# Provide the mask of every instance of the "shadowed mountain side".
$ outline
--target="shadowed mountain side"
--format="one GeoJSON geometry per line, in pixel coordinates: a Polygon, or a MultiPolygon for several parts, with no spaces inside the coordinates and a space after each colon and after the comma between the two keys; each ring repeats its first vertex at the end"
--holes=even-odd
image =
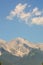
{"type": "Polygon", "coordinates": [[[2,61],[2,65],[41,65],[41,64],[43,61],[43,53],[42,50],[41,52],[39,48],[39,50],[37,49],[32,49],[28,55],[26,55],[23,57],[22,58],[20,57],[15,56],[8,52],[4,50],[3,54],[0,56],[0,61],[2,61]]]}

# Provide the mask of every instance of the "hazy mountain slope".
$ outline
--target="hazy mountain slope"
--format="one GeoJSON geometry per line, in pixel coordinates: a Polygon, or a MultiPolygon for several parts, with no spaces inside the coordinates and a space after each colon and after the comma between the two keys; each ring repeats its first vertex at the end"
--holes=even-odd
{"type": "Polygon", "coordinates": [[[24,55],[28,55],[28,54],[31,50],[33,48],[39,49],[40,47],[40,50],[43,50],[43,45],[38,44],[34,44],[22,38],[16,38],[16,39],[9,42],[8,45],[9,52],[14,55],[23,57],[24,55]]]}
{"type": "Polygon", "coordinates": [[[0,61],[2,61],[2,65],[41,65],[41,64],[43,61],[43,44],[34,44],[30,42],[29,42],[26,40],[22,38],[16,38],[16,39],[9,42],[8,43],[3,41],[0,42],[0,51],[1,53],[0,57],[0,61]]]}
{"type": "Polygon", "coordinates": [[[43,61],[43,52],[39,50],[35,49],[32,49],[30,53],[26,56],[22,57],[18,57],[13,55],[8,52],[4,51],[2,57],[1,55],[0,59],[3,63],[5,65],[40,65],[43,61]]]}

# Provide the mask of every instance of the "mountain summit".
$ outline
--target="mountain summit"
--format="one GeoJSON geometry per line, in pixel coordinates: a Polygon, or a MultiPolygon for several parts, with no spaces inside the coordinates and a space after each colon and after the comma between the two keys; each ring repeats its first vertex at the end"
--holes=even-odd
{"type": "MultiPolygon", "coordinates": [[[[34,44],[30,42],[25,39],[19,37],[7,43],[6,41],[2,40],[0,40],[0,48],[4,48],[4,50],[5,50],[12,54],[13,55],[22,57],[29,54],[31,50],[35,48],[35,49],[39,49],[43,51],[43,44],[34,44]]],[[[0,56],[1,54],[1,49],[0,51],[0,56]]]]}
{"type": "Polygon", "coordinates": [[[38,44],[32,43],[28,41],[25,39],[18,37],[20,38],[17,38],[13,40],[12,40],[9,42],[3,41],[5,40],[0,40],[0,61],[2,61],[2,65],[41,65],[41,64],[43,61],[43,44],[39,44],[38,42],[38,44]]]}

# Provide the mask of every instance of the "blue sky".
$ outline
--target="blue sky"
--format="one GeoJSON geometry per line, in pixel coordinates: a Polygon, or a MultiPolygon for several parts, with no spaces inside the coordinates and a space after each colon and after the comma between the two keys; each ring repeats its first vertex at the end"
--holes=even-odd
{"type": "Polygon", "coordinates": [[[43,0],[0,0],[0,39],[5,39],[3,40],[9,41],[15,38],[20,37],[24,38],[32,42],[38,42],[43,43],[43,0]]]}

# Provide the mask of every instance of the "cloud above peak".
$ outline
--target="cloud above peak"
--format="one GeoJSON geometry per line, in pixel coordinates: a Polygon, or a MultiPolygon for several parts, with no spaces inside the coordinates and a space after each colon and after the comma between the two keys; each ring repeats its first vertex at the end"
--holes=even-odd
{"type": "Polygon", "coordinates": [[[40,16],[41,15],[41,11],[38,11],[40,10],[36,7],[34,8],[32,13],[37,16],[40,16]]]}
{"type": "Polygon", "coordinates": [[[20,2],[15,8],[15,9],[10,12],[9,16],[7,16],[7,19],[12,20],[14,16],[18,16],[16,17],[20,16],[21,12],[22,14],[25,8],[26,8],[27,4],[22,5],[20,2]]]}
{"type": "Polygon", "coordinates": [[[43,13],[42,11],[41,10],[40,12],[38,7],[32,8],[34,9],[30,12],[31,11],[26,12],[27,6],[29,10],[30,9],[32,9],[30,7],[32,6],[30,5],[25,4],[27,3],[23,4],[20,3],[17,5],[16,6],[9,14],[6,18],[10,20],[13,20],[15,16],[22,20],[23,23],[23,21],[27,24],[35,24],[39,25],[43,24],[43,16],[41,16],[43,13]]]}
{"type": "Polygon", "coordinates": [[[34,17],[32,20],[32,24],[34,24],[41,25],[39,24],[43,25],[43,17],[34,17]]]}

